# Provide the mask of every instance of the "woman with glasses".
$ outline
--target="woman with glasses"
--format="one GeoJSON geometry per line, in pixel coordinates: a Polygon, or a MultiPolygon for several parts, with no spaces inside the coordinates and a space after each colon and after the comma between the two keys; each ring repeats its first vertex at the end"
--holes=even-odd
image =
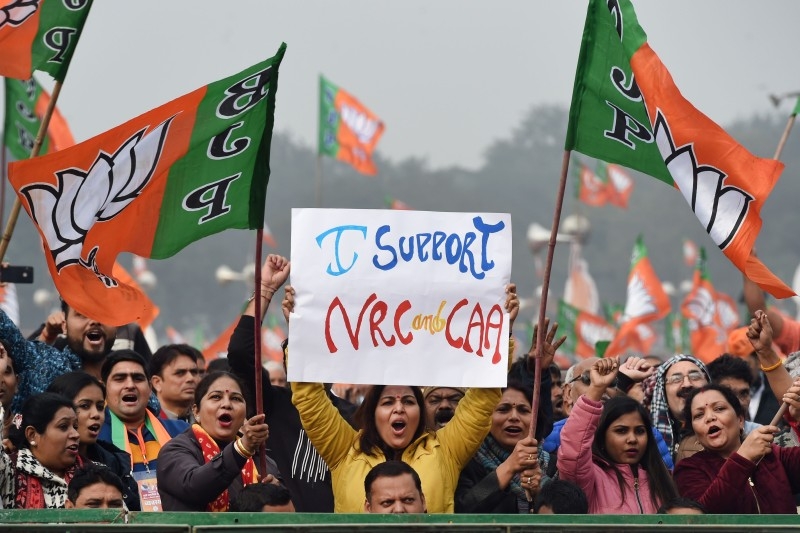
{"type": "Polygon", "coordinates": [[[48,387],[47,392],[57,393],[71,400],[77,416],[79,438],[78,453],[81,464],[93,462],[105,465],[122,480],[125,489],[123,495],[124,502],[128,510],[141,510],[137,484],[131,473],[131,459],[129,454],[109,442],[98,441],[98,435],[105,419],[105,387],[97,378],[85,372],[77,371],[64,374],[54,379],[48,387]]]}
{"type": "Polygon", "coordinates": [[[562,479],[576,483],[587,495],[590,514],[655,514],[661,504],[677,496],[677,491],[670,475],[660,456],[647,412],[638,401],[623,395],[601,402],[607,388],[615,382],[619,366],[619,358],[606,358],[595,361],[590,371],[590,385],[585,394],[578,399],[562,431],[558,457],[559,471],[562,479]]]}
{"type": "MultiPolygon", "coordinates": [[[[704,449],[678,463],[675,470],[675,479],[682,496],[694,499],[714,514],[797,514],[797,509],[793,494],[800,491],[800,447],[781,448],[773,443],[773,436],[779,429],[775,426],[762,426],[754,430],[744,439],[743,434],[745,411],[735,394],[730,388],[711,383],[693,391],[686,400],[684,416],[704,449]]],[[[800,382],[796,382],[786,393],[783,401],[800,399],[800,382]]]]}

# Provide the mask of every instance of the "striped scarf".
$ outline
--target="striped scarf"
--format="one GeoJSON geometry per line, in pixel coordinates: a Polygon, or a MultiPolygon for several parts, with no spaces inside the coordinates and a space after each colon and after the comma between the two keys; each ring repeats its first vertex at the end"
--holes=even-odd
{"type": "MultiPolygon", "coordinates": [[[[643,388],[646,392],[652,390],[652,396],[649,403],[650,415],[654,425],[661,433],[672,457],[675,458],[677,447],[680,441],[680,435],[673,434],[673,418],[670,412],[666,395],[666,373],[676,363],[682,361],[689,361],[697,365],[705,375],[707,380],[711,381],[706,367],[703,362],[690,355],[682,354],[676,354],[658,367],[656,373],[643,383],[643,388]],[[651,390],[648,381],[654,381],[651,390]]],[[[645,405],[649,404],[645,398],[645,405]]]]}

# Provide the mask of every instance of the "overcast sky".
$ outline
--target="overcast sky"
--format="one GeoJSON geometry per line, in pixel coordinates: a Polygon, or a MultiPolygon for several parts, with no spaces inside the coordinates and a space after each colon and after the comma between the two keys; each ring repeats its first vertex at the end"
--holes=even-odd
{"type": "MultiPolygon", "coordinates": [[[[427,158],[432,167],[455,165],[476,169],[492,140],[508,136],[526,111],[537,104],[569,105],[587,2],[574,0],[543,1],[533,0],[259,0],[152,0],[95,1],[58,103],[79,142],[196,88],[235,73],[275,53],[282,40],[288,44],[277,95],[276,128],[313,147],[316,143],[319,73],[355,95],[386,122],[386,130],[377,150],[395,161],[412,156],[427,158]]],[[[640,24],[686,98],[721,125],[756,112],[775,112],[766,95],[800,90],[800,69],[798,64],[800,0],[677,0],[635,1],[640,24]]],[[[792,107],[787,100],[778,112],[787,114],[792,107]]]]}

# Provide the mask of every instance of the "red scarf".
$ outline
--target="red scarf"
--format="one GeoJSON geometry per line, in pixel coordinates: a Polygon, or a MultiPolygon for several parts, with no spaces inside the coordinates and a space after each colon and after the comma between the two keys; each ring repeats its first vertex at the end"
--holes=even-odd
{"type": "MultiPolygon", "coordinates": [[[[192,424],[192,430],[200,445],[204,460],[204,464],[209,462],[222,452],[221,451],[215,440],[198,424],[192,424]]],[[[241,471],[242,479],[244,486],[257,482],[258,474],[255,464],[252,458],[248,458],[241,471]]],[[[207,510],[213,512],[225,512],[229,510],[229,494],[227,488],[214,500],[207,506],[207,510]]]]}

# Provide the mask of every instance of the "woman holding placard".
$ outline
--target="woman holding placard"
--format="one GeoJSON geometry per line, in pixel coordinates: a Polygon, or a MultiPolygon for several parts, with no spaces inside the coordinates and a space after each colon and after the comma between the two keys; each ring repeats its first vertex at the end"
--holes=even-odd
{"type": "MultiPolygon", "coordinates": [[[[341,416],[329,399],[322,384],[306,383],[292,383],[293,399],[310,440],[331,469],[336,512],[358,513],[363,511],[365,496],[362,482],[372,467],[387,460],[401,460],[411,465],[420,475],[429,513],[452,513],[454,509],[454,495],[460,472],[473,456],[489,431],[491,415],[501,396],[499,389],[469,389],[461,401],[452,420],[442,429],[435,431],[424,430],[423,397],[419,387],[374,385],[368,392],[356,415],[358,431],[354,430],[341,416]]],[[[512,324],[520,306],[514,284],[508,286],[505,306],[512,324]]],[[[294,289],[287,285],[283,307],[286,320],[294,307],[294,289]]],[[[544,351],[555,351],[552,342],[557,325],[548,331],[544,351]]]]}

